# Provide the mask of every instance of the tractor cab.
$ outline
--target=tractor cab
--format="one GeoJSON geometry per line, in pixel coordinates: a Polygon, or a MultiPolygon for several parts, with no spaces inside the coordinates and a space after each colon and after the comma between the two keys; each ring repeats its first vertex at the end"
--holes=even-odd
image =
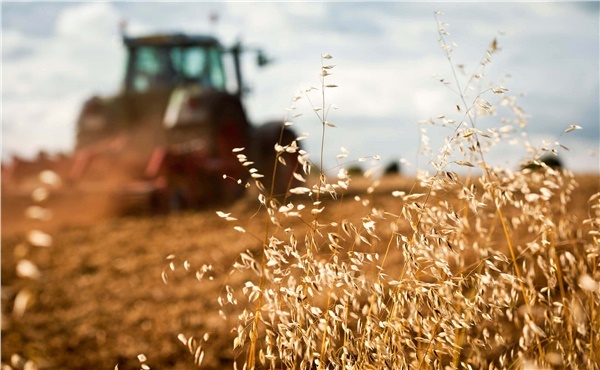
{"type": "Polygon", "coordinates": [[[127,49],[128,55],[124,85],[125,93],[136,93],[141,94],[157,90],[170,90],[178,86],[187,85],[196,85],[208,90],[219,91],[225,91],[227,85],[222,57],[224,49],[215,38],[208,36],[189,36],[181,34],[173,35],[159,35],[134,38],[124,37],[124,43],[127,49]]]}
{"type": "MultiPolygon", "coordinates": [[[[244,48],[238,43],[226,49],[215,37],[204,35],[158,34],[139,37],[123,36],[123,43],[127,53],[124,81],[121,90],[115,95],[107,97],[92,97],[85,103],[78,119],[76,149],[86,148],[93,144],[125,135],[132,144],[141,147],[141,152],[156,146],[177,145],[197,139],[206,142],[210,152],[214,152],[216,139],[224,129],[236,133],[230,137],[246,136],[249,126],[242,104],[242,95],[245,90],[242,80],[240,57],[243,52],[252,51],[258,54],[257,63],[261,66],[269,63],[260,50],[244,48]]],[[[239,144],[240,140],[229,140],[230,146],[239,144]]]]}

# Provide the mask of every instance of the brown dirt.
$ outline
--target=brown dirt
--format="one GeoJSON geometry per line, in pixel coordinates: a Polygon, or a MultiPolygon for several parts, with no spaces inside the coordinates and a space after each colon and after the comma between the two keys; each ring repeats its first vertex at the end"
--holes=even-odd
{"type": "MultiPolygon", "coordinates": [[[[28,201],[2,200],[2,363],[10,363],[11,355],[16,354],[35,362],[43,369],[113,369],[118,363],[119,369],[139,369],[138,354],[145,354],[152,369],[190,369],[195,367],[193,358],[177,338],[178,334],[200,338],[207,332],[211,338],[204,344],[206,355],[203,367],[217,369],[225,367],[238,355],[231,348],[234,316],[224,321],[219,317],[216,299],[227,284],[239,285],[244,276],[228,274],[239,252],[260,247],[249,234],[260,231],[262,217],[250,218],[257,210],[253,201],[245,199],[229,207],[240,220],[251,219],[241,224],[250,231],[242,235],[231,229],[233,225],[217,217],[214,209],[169,216],[109,218],[102,214],[94,215],[93,208],[82,208],[82,202],[58,210],[52,223],[36,224],[25,220],[22,212],[28,201]],[[45,229],[53,235],[53,245],[47,249],[27,245],[24,232],[33,228],[45,229]],[[22,279],[16,275],[16,264],[21,258],[35,262],[41,272],[40,280],[22,279]],[[22,317],[12,314],[16,295],[31,297],[27,309],[22,317]],[[193,273],[204,264],[213,264],[212,280],[197,281],[193,273]],[[173,272],[169,267],[166,257],[175,255],[173,272]],[[160,277],[164,270],[168,273],[168,283],[164,284],[160,277]],[[182,267],[185,260],[191,265],[189,273],[182,267]]],[[[581,185],[572,205],[574,211],[585,212],[587,199],[600,188],[598,175],[579,178],[581,185]]],[[[391,189],[406,190],[411,181],[387,179],[374,195],[373,204],[386,204],[386,210],[393,211],[395,199],[389,195],[391,189]]],[[[350,201],[344,212],[360,214],[371,209],[350,201]]]]}

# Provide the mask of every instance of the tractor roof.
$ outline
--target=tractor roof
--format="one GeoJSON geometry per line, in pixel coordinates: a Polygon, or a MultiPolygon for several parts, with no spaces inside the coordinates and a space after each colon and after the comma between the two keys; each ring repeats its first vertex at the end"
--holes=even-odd
{"type": "Polygon", "coordinates": [[[172,34],[158,34],[139,37],[124,37],[123,39],[125,44],[128,48],[142,46],[192,46],[196,45],[207,46],[215,46],[219,47],[221,46],[218,40],[212,36],[200,35],[189,35],[178,33],[172,34]]]}

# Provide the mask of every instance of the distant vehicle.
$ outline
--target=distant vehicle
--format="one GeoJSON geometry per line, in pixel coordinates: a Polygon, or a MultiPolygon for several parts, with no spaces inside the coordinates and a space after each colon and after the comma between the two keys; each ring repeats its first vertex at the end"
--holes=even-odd
{"type": "MultiPolygon", "coordinates": [[[[232,149],[243,147],[259,172],[265,174],[264,186],[269,186],[275,160],[274,144],[281,140],[282,145],[290,144],[295,138],[294,133],[279,123],[271,123],[255,128],[248,121],[242,102],[244,91],[240,58],[244,51],[256,51],[258,66],[264,66],[269,62],[260,50],[246,50],[239,44],[226,48],[213,36],[174,34],[160,34],[141,37],[122,37],[128,56],[122,89],[115,96],[103,97],[94,96],[85,102],[78,119],[75,148],[72,154],[55,158],[42,156],[33,162],[15,158],[11,164],[3,167],[3,186],[9,190],[24,185],[29,177],[44,169],[51,169],[80,190],[97,189],[120,196],[121,201],[136,198],[153,211],[201,207],[210,203],[235,199],[243,193],[243,187],[233,181],[223,181],[223,174],[245,181],[248,177],[248,169],[241,166],[232,149]],[[233,76],[227,75],[223,56],[230,56],[233,62],[233,76]],[[232,78],[235,83],[234,91],[227,90],[232,78]]],[[[286,154],[286,166],[278,174],[274,193],[284,193],[293,178],[292,173],[298,159],[295,154],[286,154]]]]}

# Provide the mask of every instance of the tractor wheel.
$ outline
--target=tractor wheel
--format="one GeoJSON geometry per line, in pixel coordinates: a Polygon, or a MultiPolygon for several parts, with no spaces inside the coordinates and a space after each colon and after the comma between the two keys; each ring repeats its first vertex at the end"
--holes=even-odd
{"type": "Polygon", "coordinates": [[[220,163],[220,167],[215,169],[213,173],[209,176],[214,192],[211,197],[214,202],[219,203],[230,203],[242,197],[246,189],[230,179],[223,179],[224,174],[237,180],[246,181],[249,175],[246,168],[242,167],[232,151],[233,149],[248,146],[249,132],[250,128],[240,101],[236,98],[228,96],[218,98],[213,111],[213,118],[215,134],[215,141],[214,154],[220,163]]]}
{"type": "Polygon", "coordinates": [[[281,132],[282,127],[280,122],[269,122],[256,129],[252,136],[252,155],[251,159],[256,162],[256,167],[260,173],[264,175],[262,183],[270,194],[271,190],[272,185],[274,197],[281,200],[287,195],[289,189],[294,186],[297,181],[293,176],[294,171],[298,171],[298,164],[297,153],[283,153],[281,156],[285,163],[285,165],[277,160],[277,154],[275,150],[275,144],[279,143],[284,146],[293,142],[296,138],[295,133],[287,127],[281,132]],[[277,165],[274,180],[273,173],[276,164],[277,165]]]}

